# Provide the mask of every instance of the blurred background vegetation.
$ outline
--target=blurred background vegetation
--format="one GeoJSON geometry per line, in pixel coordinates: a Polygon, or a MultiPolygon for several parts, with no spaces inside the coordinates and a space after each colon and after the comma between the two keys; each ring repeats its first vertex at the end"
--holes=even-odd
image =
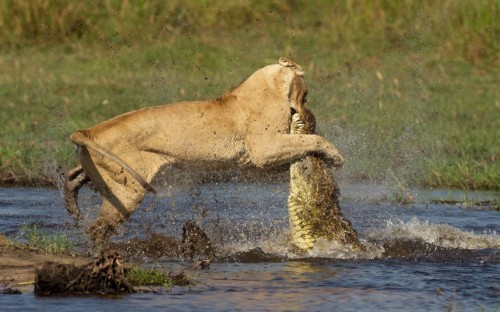
{"type": "Polygon", "coordinates": [[[59,172],[76,164],[73,147],[67,137],[74,130],[87,127],[129,110],[176,101],[215,98],[259,68],[277,61],[280,56],[290,55],[306,70],[310,107],[317,116],[320,133],[337,144],[348,161],[338,174],[344,182],[384,183],[411,186],[451,187],[465,189],[500,189],[500,79],[500,0],[440,0],[361,1],[353,0],[323,1],[289,0],[260,1],[252,0],[218,1],[132,1],[102,0],[92,1],[6,0],[0,2],[0,168],[0,182],[4,184],[53,185],[59,172]]]}

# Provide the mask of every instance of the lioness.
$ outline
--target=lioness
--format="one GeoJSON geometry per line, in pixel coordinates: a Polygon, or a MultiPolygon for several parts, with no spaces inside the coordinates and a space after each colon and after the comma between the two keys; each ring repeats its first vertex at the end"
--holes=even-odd
{"type": "Polygon", "coordinates": [[[279,63],[267,66],[258,70],[237,87],[212,101],[183,102],[146,108],[123,114],[88,129],[76,131],[69,136],[78,147],[77,153],[81,165],[68,172],[64,189],[65,206],[77,219],[81,216],[77,201],[78,190],[90,179],[103,198],[100,214],[87,231],[93,243],[99,245],[107,241],[109,235],[137,209],[147,192],[155,192],[150,183],[157,172],[167,165],[179,168],[204,168],[230,170],[237,168],[266,168],[288,163],[311,153],[321,154],[335,166],[340,166],[343,160],[336,147],[318,135],[290,134],[291,113],[299,108],[300,101],[304,101],[306,89],[301,68],[289,58],[280,58],[279,63]]]}

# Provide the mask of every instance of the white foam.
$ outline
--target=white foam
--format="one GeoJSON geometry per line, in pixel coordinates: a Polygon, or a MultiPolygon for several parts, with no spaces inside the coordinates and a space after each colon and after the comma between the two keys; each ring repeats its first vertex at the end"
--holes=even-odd
{"type": "Polygon", "coordinates": [[[430,244],[441,247],[449,248],[472,249],[482,249],[489,248],[500,249],[500,238],[495,231],[488,233],[483,233],[479,234],[458,229],[446,224],[433,224],[428,221],[421,221],[414,216],[409,222],[400,221],[387,221],[386,227],[368,234],[369,237],[376,240],[383,240],[385,241],[397,239],[420,239],[430,244]]]}
{"type": "Polygon", "coordinates": [[[365,241],[361,241],[365,248],[365,250],[361,251],[358,250],[349,244],[345,245],[335,241],[331,241],[321,238],[316,241],[316,243],[311,251],[309,251],[309,256],[314,257],[319,257],[339,259],[373,259],[381,256],[384,250],[381,246],[369,243],[365,241]]]}

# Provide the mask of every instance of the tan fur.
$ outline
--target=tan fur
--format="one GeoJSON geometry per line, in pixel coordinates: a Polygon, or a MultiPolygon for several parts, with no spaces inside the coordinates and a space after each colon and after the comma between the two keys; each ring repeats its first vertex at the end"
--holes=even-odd
{"type": "MultiPolygon", "coordinates": [[[[146,108],[121,115],[88,129],[75,132],[71,136],[72,141],[78,145],[78,155],[82,168],[95,187],[104,196],[100,214],[89,232],[94,241],[105,240],[117,225],[125,221],[139,206],[147,191],[155,191],[149,184],[157,172],[166,165],[189,169],[231,170],[237,168],[267,168],[291,162],[310,153],[319,153],[338,167],[343,160],[337,149],[323,138],[317,135],[289,134],[291,111],[301,109],[297,102],[302,100],[306,89],[302,69],[289,58],[281,58],[279,64],[269,65],[257,71],[239,86],[213,101],[185,102],[146,108]]],[[[83,183],[74,183],[68,190],[69,194],[77,193],[83,183]]],[[[68,178],[67,183],[73,182],[68,178]]]]}

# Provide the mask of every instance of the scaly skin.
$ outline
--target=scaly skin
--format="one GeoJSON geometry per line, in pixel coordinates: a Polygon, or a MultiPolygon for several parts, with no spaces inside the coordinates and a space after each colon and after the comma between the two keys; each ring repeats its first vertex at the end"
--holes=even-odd
{"type": "MultiPolygon", "coordinates": [[[[355,249],[362,250],[363,248],[358,239],[358,235],[348,220],[343,217],[339,207],[339,189],[330,171],[329,167],[323,159],[313,155],[309,155],[292,163],[290,169],[290,194],[288,198],[288,204],[291,238],[292,245],[304,251],[311,250],[319,237],[344,244],[351,244],[355,249]]],[[[300,112],[295,113],[292,117],[290,134],[315,134],[315,118],[309,110],[302,108],[300,112]]]]}

